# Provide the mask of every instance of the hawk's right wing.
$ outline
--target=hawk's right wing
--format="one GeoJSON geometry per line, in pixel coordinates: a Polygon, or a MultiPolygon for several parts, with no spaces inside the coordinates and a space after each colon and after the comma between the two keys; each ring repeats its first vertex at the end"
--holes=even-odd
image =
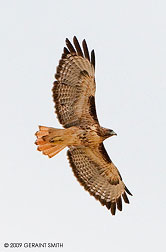
{"type": "Polygon", "coordinates": [[[104,205],[109,209],[111,209],[111,213],[114,215],[116,211],[116,206],[121,212],[122,208],[122,203],[121,196],[126,203],[129,203],[128,196],[127,198],[126,192],[131,195],[132,195],[127,188],[123,182],[118,170],[109,157],[102,143],[98,147],[91,149],[87,147],[72,147],[68,150],[67,154],[69,159],[70,164],[74,173],[80,184],[84,186],[85,190],[86,190],[104,205]]]}
{"type": "Polygon", "coordinates": [[[57,81],[54,82],[53,92],[53,96],[57,115],[60,122],[65,128],[76,125],[86,124],[91,125],[98,123],[96,112],[95,103],[95,79],[94,75],[95,67],[95,59],[94,50],[92,50],[90,59],[88,48],[85,40],[83,40],[83,52],[76,37],[74,37],[73,40],[75,47],[75,49],[68,39],[66,39],[66,44],[68,48],[64,47],[64,52],[57,68],[56,77],[57,81]]]}

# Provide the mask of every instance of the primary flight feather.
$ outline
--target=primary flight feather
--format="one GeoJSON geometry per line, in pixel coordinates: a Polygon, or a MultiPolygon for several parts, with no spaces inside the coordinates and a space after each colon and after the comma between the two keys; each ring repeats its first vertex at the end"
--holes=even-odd
{"type": "Polygon", "coordinates": [[[132,195],[125,185],[118,170],[109,157],[102,142],[107,138],[117,134],[113,130],[107,129],[100,126],[97,116],[95,104],[95,91],[96,87],[95,82],[95,54],[93,49],[90,56],[85,39],[82,43],[82,49],[76,37],[74,35],[73,44],[66,38],[66,47],[65,47],[55,75],[56,80],[53,87],[53,97],[55,104],[55,109],[59,120],[65,129],[56,129],[51,127],[39,126],[39,130],[36,134],[37,138],[36,143],[38,146],[38,150],[43,152],[43,154],[47,155],[51,158],[66,147],[68,147],[67,155],[74,174],[80,183],[86,190],[110,210],[114,216],[117,208],[121,211],[122,209],[122,198],[127,204],[129,201],[126,192],[131,195],[132,195]]]}

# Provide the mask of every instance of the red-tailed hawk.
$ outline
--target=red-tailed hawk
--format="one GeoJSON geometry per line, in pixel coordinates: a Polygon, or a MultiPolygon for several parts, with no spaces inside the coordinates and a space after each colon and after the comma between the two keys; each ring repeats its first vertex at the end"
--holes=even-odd
{"type": "Polygon", "coordinates": [[[102,142],[107,138],[117,134],[112,130],[101,127],[97,117],[95,105],[95,54],[93,49],[90,57],[86,41],[84,39],[82,43],[83,51],[76,37],[73,38],[74,47],[68,39],[66,39],[67,48],[65,47],[55,75],[56,80],[53,87],[53,100],[54,98],[56,112],[59,120],[65,129],[56,129],[51,127],[39,126],[39,131],[35,133],[37,137],[36,143],[38,146],[38,150],[43,152],[43,154],[47,155],[51,158],[67,146],[68,148],[67,155],[74,174],[80,183],[86,190],[110,210],[113,215],[115,215],[116,207],[121,211],[122,209],[122,198],[127,204],[129,201],[126,192],[131,195],[132,195],[123,182],[120,173],[109,157],[102,142]]]}

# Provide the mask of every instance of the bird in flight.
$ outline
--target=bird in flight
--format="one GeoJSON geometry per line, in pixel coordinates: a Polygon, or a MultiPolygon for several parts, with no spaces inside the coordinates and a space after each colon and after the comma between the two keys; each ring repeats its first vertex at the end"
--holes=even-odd
{"type": "Polygon", "coordinates": [[[44,154],[51,158],[54,156],[66,147],[68,147],[67,155],[74,174],[81,185],[103,205],[105,205],[111,212],[115,216],[116,208],[122,212],[122,197],[125,203],[130,203],[126,193],[132,195],[125,185],[118,170],[108,155],[103,144],[104,140],[116,134],[112,129],[108,129],[100,126],[97,116],[95,104],[95,91],[96,87],[95,80],[95,54],[93,49],[90,54],[85,39],[82,43],[82,49],[76,37],[74,35],[73,44],[66,38],[66,44],[55,75],[56,80],[53,85],[53,97],[55,104],[56,113],[60,123],[63,125],[64,129],[56,129],[51,127],[39,126],[39,131],[36,132],[37,139],[35,143],[38,145],[38,150],[44,154]]]}

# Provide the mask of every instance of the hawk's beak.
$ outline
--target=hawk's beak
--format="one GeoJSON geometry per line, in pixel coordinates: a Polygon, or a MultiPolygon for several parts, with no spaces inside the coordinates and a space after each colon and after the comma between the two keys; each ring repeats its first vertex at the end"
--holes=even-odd
{"type": "Polygon", "coordinates": [[[117,135],[117,133],[116,133],[112,130],[111,135],[114,136],[112,135],[117,135]]]}

